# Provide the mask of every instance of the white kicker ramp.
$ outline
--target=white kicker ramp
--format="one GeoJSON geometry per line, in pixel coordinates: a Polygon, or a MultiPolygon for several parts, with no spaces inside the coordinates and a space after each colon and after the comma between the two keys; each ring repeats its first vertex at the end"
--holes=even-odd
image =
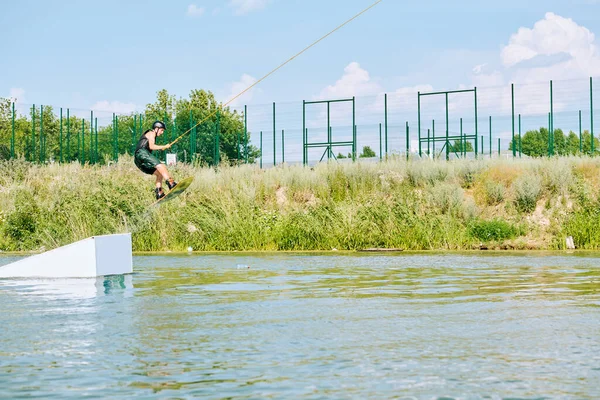
{"type": "Polygon", "coordinates": [[[0,267],[0,278],[82,278],[102,276],[128,274],[132,273],[132,250],[131,233],[111,235],[96,236],[17,261],[8,265],[0,267]]]}

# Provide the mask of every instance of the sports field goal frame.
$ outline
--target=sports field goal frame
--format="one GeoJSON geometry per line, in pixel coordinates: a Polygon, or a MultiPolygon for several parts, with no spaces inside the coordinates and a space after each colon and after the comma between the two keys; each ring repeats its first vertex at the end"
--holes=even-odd
{"type": "MultiPolygon", "coordinates": [[[[446,131],[445,137],[435,138],[432,140],[437,141],[444,141],[444,145],[440,151],[446,150],[446,160],[449,160],[450,148],[450,140],[460,140],[462,145],[463,141],[473,139],[475,143],[474,144],[475,157],[477,158],[478,154],[478,114],[477,93],[477,89],[475,86],[473,89],[455,90],[450,91],[430,92],[422,93],[418,91],[418,129],[419,151],[419,156],[422,157],[422,143],[427,141],[428,147],[431,140],[428,134],[428,137],[423,138],[421,134],[421,97],[429,96],[444,95],[445,97],[445,109],[446,131]],[[471,92],[474,94],[474,105],[475,131],[474,135],[465,135],[455,136],[457,135],[449,136],[449,111],[448,100],[450,94],[467,93],[471,92]]],[[[461,121],[461,132],[462,130],[462,119],[461,121]]]]}
{"type": "Polygon", "coordinates": [[[356,160],[356,104],[355,97],[347,99],[340,99],[313,101],[303,101],[303,165],[308,165],[308,148],[323,148],[325,149],[320,161],[327,155],[328,160],[332,158],[337,159],[333,151],[333,147],[339,147],[352,146],[352,160],[356,160]],[[352,102],[352,141],[333,141],[330,114],[330,107],[331,103],[339,103],[342,102],[352,102]],[[306,106],[313,104],[327,104],[327,142],[309,142],[308,135],[308,129],[306,126],[306,106]]]}

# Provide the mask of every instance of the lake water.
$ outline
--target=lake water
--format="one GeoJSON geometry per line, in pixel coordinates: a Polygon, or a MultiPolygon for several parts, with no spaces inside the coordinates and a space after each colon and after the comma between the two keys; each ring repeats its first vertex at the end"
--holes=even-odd
{"type": "MultiPolygon", "coordinates": [[[[328,399],[348,398],[447,399],[600,399],[600,253],[342,254],[259,254],[134,256],[134,275],[95,279],[47,280],[0,280],[0,398],[85,398],[328,399]]],[[[0,261],[3,265],[17,258],[3,256],[0,261]]]]}

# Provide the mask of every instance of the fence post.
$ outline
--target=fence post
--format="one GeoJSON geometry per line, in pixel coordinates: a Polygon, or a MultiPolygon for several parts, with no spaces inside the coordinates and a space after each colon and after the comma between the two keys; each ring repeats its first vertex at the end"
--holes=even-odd
{"type": "Polygon", "coordinates": [[[70,110],[71,109],[67,108],[67,158],[68,162],[71,162],[70,149],[70,110]]]}
{"type": "Polygon", "coordinates": [[[382,125],[383,124],[379,123],[379,144],[380,160],[382,160],[382,155],[383,157],[382,150],[382,125]]]}
{"type": "Polygon", "coordinates": [[[61,106],[60,111],[60,134],[59,138],[60,156],[60,163],[63,163],[63,110],[61,106]]]}
{"type": "Polygon", "coordinates": [[[594,118],[593,97],[593,79],[594,78],[590,77],[590,112],[591,132],[590,130],[591,138],[591,150],[592,156],[594,153],[594,118]]]}
{"type": "Polygon", "coordinates": [[[32,130],[31,145],[31,149],[30,160],[35,163],[36,157],[36,152],[35,148],[36,144],[35,133],[35,113],[36,109],[35,108],[35,104],[33,104],[32,109],[32,130]]]}
{"type": "Polygon", "coordinates": [[[15,104],[16,103],[12,102],[12,127],[11,146],[11,159],[15,159],[15,104]]]}
{"type": "Polygon", "coordinates": [[[517,157],[516,156],[516,152],[515,133],[515,112],[514,91],[514,84],[511,84],[511,99],[512,115],[511,119],[512,123],[512,144],[513,158],[517,157]]]}
{"type": "Polygon", "coordinates": [[[95,134],[94,149],[95,147],[94,163],[97,163],[98,161],[98,122],[96,117],[95,120],[95,134]]]}
{"type": "Polygon", "coordinates": [[[384,120],[385,126],[385,152],[386,158],[387,160],[388,152],[388,107],[387,94],[386,92],[384,96],[385,110],[385,122],[384,120]]]}
{"type": "Polygon", "coordinates": [[[409,160],[410,148],[410,139],[409,124],[407,120],[406,125],[406,155],[407,161],[409,160]]]}
{"type": "Polygon", "coordinates": [[[554,120],[553,107],[553,82],[554,81],[550,80],[550,109],[549,134],[551,138],[551,154],[549,155],[554,155],[554,133],[553,124],[554,120]]]}
{"type": "Polygon", "coordinates": [[[263,142],[262,137],[263,139],[263,133],[264,132],[260,131],[260,167],[262,170],[263,166],[263,145],[262,147],[263,142]]]}
{"type": "Polygon", "coordinates": [[[43,140],[43,120],[44,122],[43,115],[43,105],[41,105],[40,108],[40,145],[39,162],[42,163],[44,159],[45,152],[43,140]]]}
{"type": "Polygon", "coordinates": [[[244,154],[245,152],[245,159],[246,165],[248,162],[248,138],[247,119],[247,105],[244,105],[244,133],[245,149],[244,154]]]}

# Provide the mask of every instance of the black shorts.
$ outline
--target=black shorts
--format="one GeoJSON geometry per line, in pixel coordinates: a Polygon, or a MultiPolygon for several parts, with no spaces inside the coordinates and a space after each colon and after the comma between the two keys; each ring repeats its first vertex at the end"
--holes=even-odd
{"type": "Polygon", "coordinates": [[[145,149],[138,149],[135,154],[134,159],[135,164],[140,170],[146,174],[151,175],[156,171],[156,167],[161,163],[157,158],[145,149]]]}

